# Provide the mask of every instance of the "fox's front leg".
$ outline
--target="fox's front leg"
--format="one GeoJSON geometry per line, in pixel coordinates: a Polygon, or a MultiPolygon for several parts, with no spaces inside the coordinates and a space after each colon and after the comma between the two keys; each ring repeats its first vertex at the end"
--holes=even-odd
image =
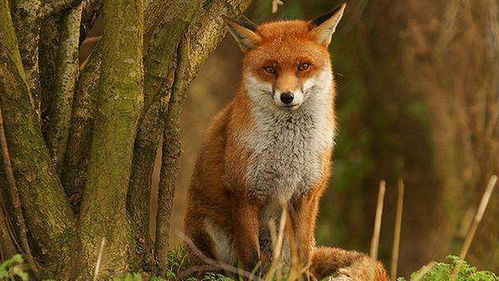
{"type": "Polygon", "coordinates": [[[255,199],[251,199],[246,196],[237,195],[233,199],[232,216],[234,228],[234,239],[237,257],[239,262],[243,265],[246,270],[252,271],[258,263],[260,256],[260,250],[258,236],[259,238],[259,223],[260,203],[255,199]]]}
{"type": "Polygon", "coordinates": [[[320,195],[319,190],[314,190],[309,193],[305,194],[294,200],[290,214],[293,225],[295,244],[297,248],[299,258],[302,265],[307,265],[310,263],[312,256],[312,250],[315,244],[314,233],[318,209],[320,195]]]}

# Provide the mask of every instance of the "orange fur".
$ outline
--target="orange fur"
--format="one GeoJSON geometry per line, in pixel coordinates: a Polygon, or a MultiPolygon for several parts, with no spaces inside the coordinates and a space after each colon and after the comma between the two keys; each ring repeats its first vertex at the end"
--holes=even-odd
{"type": "MultiPolygon", "coordinates": [[[[314,232],[315,228],[319,201],[328,183],[331,163],[332,145],[320,153],[318,162],[320,166],[317,179],[302,192],[295,192],[288,196],[283,194],[265,196],[255,195],[248,168],[261,158],[255,157],[255,150],[246,140],[248,135],[256,129],[261,116],[255,113],[255,104],[243,82],[233,101],[215,116],[206,134],[196,165],[188,195],[188,201],[185,225],[186,234],[203,253],[209,257],[226,263],[238,263],[248,270],[252,270],[258,261],[268,255],[261,239],[262,232],[268,225],[262,216],[268,206],[279,200],[285,200],[291,210],[291,223],[299,257],[303,265],[312,262],[311,272],[319,278],[332,274],[341,269],[348,270],[348,274],[355,280],[368,280],[365,273],[373,262],[363,254],[332,248],[315,248],[314,232]]],[[[264,24],[252,31],[234,22],[229,22],[231,33],[235,36],[246,55],[243,61],[243,80],[251,77],[261,83],[272,85],[272,95],[276,91],[293,91],[304,87],[308,80],[318,76],[324,71],[332,76],[327,44],[319,43],[313,38],[318,35],[311,32],[314,27],[311,23],[303,21],[285,21],[264,24]],[[305,62],[311,65],[308,69],[298,71],[296,67],[305,62]],[[265,70],[265,66],[272,66],[276,73],[270,73],[265,70]]],[[[332,81],[323,105],[328,126],[332,131],[335,127],[334,110],[334,83],[332,81]]],[[[376,281],[388,280],[381,265],[377,265],[376,281]]],[[[205,262],[191,252],[192,263],[199,264],[205,262]]],[[[276,107],[274,110],[287,110],[276,107]]],[[[269,136],[262,135],[257,137],[265,138],[269,136]]]]}

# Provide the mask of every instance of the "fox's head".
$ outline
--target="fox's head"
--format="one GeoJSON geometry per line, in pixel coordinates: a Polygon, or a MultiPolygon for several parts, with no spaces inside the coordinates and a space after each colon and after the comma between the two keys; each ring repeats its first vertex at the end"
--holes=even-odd
{"type": "Polygon", "coordinates": [[[338,8],[311,21],[282,21],[267,23],[257,26],[246,19],[237,21],[224,17],[227,27],[239,45],[245,55],[243,61],[243,85],[251,99],[259,104],[263,103],[278,109],[291,110],[297,109],[309,98],[322,95],[329,95],[332,85],[332,73],[329,53],[327,48],[338,23],[342,16],[346,5],[344,4],[338,8]]]}

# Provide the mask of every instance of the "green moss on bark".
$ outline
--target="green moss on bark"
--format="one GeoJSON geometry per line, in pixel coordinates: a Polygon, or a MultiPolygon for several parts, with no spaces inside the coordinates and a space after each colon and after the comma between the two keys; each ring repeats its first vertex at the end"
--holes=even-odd
{"type": "Polygon", "coordinates": [[[49,270],[55,272],[64,278],[69,272],[70,267],[69,256],[75,224],[72,212],[66,200],[62,186],[51,164],[47,150],[44,143],[37,116],[33,111],[30,100],[30,94],[23,71],[20,67],[20,58],[13,26],[10,17],[7,0],[2,0],[0,12],[0,93],[0,104],[3,114],[5,132],[8,142],[14,175],[20,195],[27,224],[32,234],[34,241],[44,256],[44,261],[49,270]]]}
{"type": "Polygon", "coordinates": [[[12,17],[19,43],[19,47],[23,64],[25,69],[26,75],[28,77],[27,84],[30,90],[30,95],[32,95],[32,103],[39,114],[40,94],[38,60],[38,53],[40,29],[39,13],[41,5],[41,0],[11,0],[13,13],[12,17]]]}
{"type": "Polygon", "coordinates": [[[78,77],[78,52],[82,4],[76,8],[65,12],[62,17],[60,23],[60,37],[57,58],[57,68],[51,102],[49,109],[49,127],[47,133],[47,143],[51,156],[52,160],[56,167],[58,172],[60,172],[66,150],[67,143],[70,127],[73,100],[75,84],[78,77]]]}
{"type": "Polygon", "coordinates": [[[73,207],[77,210],[82,197],[81,193],[86,183],[86,176],[88,164],[88,152],[91,146],[92,132],[97,101],[99,76],[93,74],[100,71],[101,63],[101,53],[100,51],[101,45],[98,45],[94,51],[90,59],[88,64],[80,75],[77,83],[72,113],[72,119],[67,145],[62,178],[63,185],[73,207]],[[100,58],[93,58],[97,56],[100,58]]]}
{"type": "Polygon", "coordinates": [[[143,10],[142,1],[119,0],[104,2],[103,13],[104,32],[102,46],[102,56],[101,77],[99,83],[98,109],[96,113],[88,171],[88,180],[85,188],[80,217],[80,240],[81,252],[78,258],[78,280],[88,280],[93,274],[102,238],[106,240],[103,252],[102,262],[100,266],[100,276],[104,278],[126,272],[130,269],[129,260],[133,251],[133,242],[130,225],[126,210],[126,198],[132,160],[133,145],[138,117],[143,106],[143,94],[142,90],[143,76],[142,64],[143,56],[143,10]]]}

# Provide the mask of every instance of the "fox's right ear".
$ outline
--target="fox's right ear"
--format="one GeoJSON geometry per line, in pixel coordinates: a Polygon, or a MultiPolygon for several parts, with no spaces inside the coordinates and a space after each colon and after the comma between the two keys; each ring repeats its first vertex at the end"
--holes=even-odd
{"type": "Polygon", "coordinates": [[[260,43],[261,39],[260,35],[257,34],[256,31],[257,26],[253,23],[247,19],[243,17],[243,20],[234,20],[224,15],[222,15],[223,18],[229,31],[239,45],[242,51],[245,52],[256,47],[260,43]]]}

